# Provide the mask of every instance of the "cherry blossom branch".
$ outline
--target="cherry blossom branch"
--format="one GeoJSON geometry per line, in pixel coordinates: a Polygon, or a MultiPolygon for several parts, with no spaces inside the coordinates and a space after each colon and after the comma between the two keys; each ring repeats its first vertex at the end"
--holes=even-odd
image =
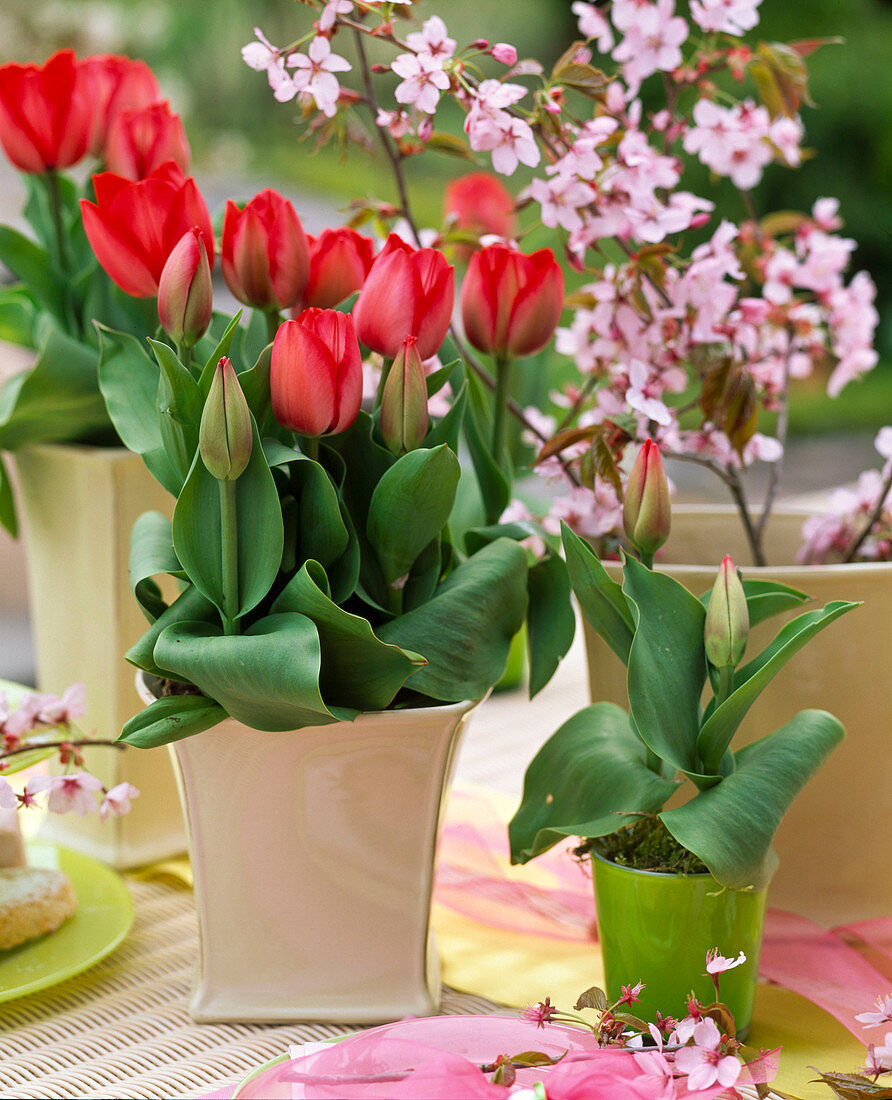
{"type": "Polygon", "coordinates": [[[778,412],[777,439],[782,448],[781,454],[771,466],[765,500],[757,527],[757,533],[761,544],[768,521],[772,512],[781,481],[786,453],[786,446],[788,431],[789,403],[790,361],[793,342],[793,331],[788,325],[788,343],[783,365],[782,387],[778,412]]]}
{"type": "Polygon", "coordinates": [[[128,746],[124,743],[115,741],[90,739],[70,740],[66,739],[58,741],[43,741],[35,743],[25,744],[19,747],[0,752],[0,765],[8,758],[22,753],[69,747],[75,748],[99,746],[110,747],[120,750],[125,750],[128,746]]]}
{"type": "Polygon", "coordinates": [[[892,490],[892,462],[890,462],[889,469],[883,482],[876,505],[861,532],[851,543],[842,559],[843,563],[852,562],[873,528],[882,515],[884,509],[886,498],[892,490]]]}

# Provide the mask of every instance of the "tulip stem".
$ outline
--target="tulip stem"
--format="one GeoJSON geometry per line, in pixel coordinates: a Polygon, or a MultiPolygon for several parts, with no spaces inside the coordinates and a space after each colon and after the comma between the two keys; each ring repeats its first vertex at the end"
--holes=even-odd
{"type": "Polygon", "coordinates": [[[275,338],[276,334],[281,323],[281,317],[278,310],[273,309],[265,312],[267,336],[267,342],[272,343],[275,338]]]}
{"type": "Polygon", "coordinates": [[[729,697],[733,690],[734,670],[732,666],[728,665],[718,669],[718,684],[715,693],[716,705],[719,706],[729,697]]]}
{"type": "Polygon", "coordinates": [[[70,266],[68,248],[62,213],[62,205],[58,174],[53,169],[45,173],[45,178],[53,223],[59,263],[63,273],[68,273],[70,266]]]}
{"type": "Polygon", "coordinates": [[[302,448],[305,455],[313,461],[318,461],[320,440],[320,436],[305,436],[302,443],[302,448]]]}
{"type": "Polygon", "coordinates": [[[177,356],[180,362],[188,369],[190,368],[192,359],[192,350],[191,346],[175,344],[175,348],[177,356]]]}
{"type": "Polygon", "coordinates": [[[222,580],[224,609],[223,618],[224,634],[229,635],[238,634],[237,616],[233,614],[238,608],[238,557],[236,495],[236,481],[218,480],[221,515],[222,568],[222,580]]]}
{"type": "Polygon", "coordinates": [[[642,551],[639,551],[639,557],[640,563],[649,569],[653,569],[654,552],[646,553],[642,551]]]}
{"type": "Polygon", "coordinates": [[[496,362],[496,380],[493,434],[493,457],[500,469],[505,467],[506,432],[509,392],[510,368],[511,364],[509,358],[497,357],[496,362]]]}

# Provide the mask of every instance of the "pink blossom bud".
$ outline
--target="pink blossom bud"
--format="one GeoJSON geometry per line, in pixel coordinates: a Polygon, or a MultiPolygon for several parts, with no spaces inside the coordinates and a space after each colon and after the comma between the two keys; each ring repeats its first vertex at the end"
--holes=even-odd
{"type": "Polygon", "coordinates": [[[250,459],[253,443],[251,416],[245,397],[230,359],[224,356],[217,364],[203,411],[199,431],[199,452],[206,468],[219,481],[235,481],[244,471],[250,459]]]}
{"type": "Polygon", "coordinates": [[[670,504],[668,484],[659,450],[652,440],[647,439],[639,452],[629,477],[624,496],[623,515],[624,529],[631,543],[641,555],[651,555],[665,543],[670,531],[670,504]]]}
{"type": "Polygon", "coordinates": [[[492,47],[492,55],[495,60],[507,66],[512,66],[516,64],[517,60],[517,51],[515,47],[507,43],[498,43],[492,47]]]}
{"type": "Polygon", "coordinates": [[[170,254],[161,273],[158,291],[158,312],[161,325],[166,333],[178,346],[191,347],[203,336],[210,324],[212,313],[212,285],[210,264],[201,231],[196,226],[185,233],[170,254]]]}
{"type": "Polygon", "coordinates": [[[749,628],[749,619],[745,593],[734,563],[730,556],[724,556],[713,587],[706,615],[704,635],[706,654],[709,661],[715,668],[736,667],[742,658],[747,644],[749,628]]]}
{"type": "Polygon", "coordinates": [[[479,38],[472,42],[470,48],[477,50],[484,50],[488,48],[489,44],[487,39],[483,38],[479,38]]]}
{"type": "Polygon", "coordinates": [[[380,424],[385,444],[391,452],[398,456],[421,446],[427,433],[429,418],[426,380],[422,361],[417,349],[417,338],[410,335],[405,340],[389,371],[383,392],[380,414],[380,424]]]}

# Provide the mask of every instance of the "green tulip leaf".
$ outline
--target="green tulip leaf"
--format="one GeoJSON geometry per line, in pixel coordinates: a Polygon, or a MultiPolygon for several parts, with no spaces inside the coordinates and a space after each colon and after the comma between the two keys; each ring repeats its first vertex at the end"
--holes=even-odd
{"type": "Polygon", "coordinates": [[[529,568],[528,581],[528,594],[529,600],[527,616],[530,673],[529,694],[531,698],[547,684],[571,646],[575,632],[576,620],[570,599],[571,591],[570,582],[565,562],[555,554],[549,554],[529,568]]]}
{"type": "Polygon", "coordinates": [[[449,410],[436,424],[431,427],[423,443],[426,448],[433,448],[445,443],[453,452],[458,453],[460,436],[467,405],[468,388],[466,381],[452,400],[449,410]]]}
{"type": "Polygon", "coordinates": [[[222,707],[202,695],[175,695],[158,699],[127,722],[117,740],[133,747],[146,749],[160,747],[200,733],[216,725],[228,716],[222,707]]]}
{"type": "Polygon", "coordinates": [[[31,444],[50,442],[74,442],[109,436],[109,421],[97,382],[97,354],[95,349],[66,335],[53,326],[48,326],[34,367],[8,379],[0,393],[0,449],[12,451],[31,444]]]}
{"type": "Polygon", "coordinates": [[[191,583],[176,599],[171,605],[163,610],[137,642],[124,655],[130,663],[157,677],[183,680],[182,676],[177,675],[170,669],[160,667],[155,660],[154,653],[155,645],[161,633],[170,626],[183,622],[220,623],[220,617],[217,608],[191,583]]]}
{"type": "Polygon", "coordinates": [[[36,308],[25,287],[20,284],[0,288],[0,340],[29,348],[34,346],[34,331],[36,308]]]}
{"type": "Polygon", "coordinates": [[[0,456],[0,523],[14,540],[18,535],[18,524],[14,497],[11,483],[5,462],[0,456]]]}
{"type": "Polygon", "coordinates": [[[294,613],[281,613],[260,619],[243,635],[223,635],[219,626],[204,623],[184,622],[170,626],[159,635],[155,648],[155,659],[159,666],[173,669],[218,703],[234,718],[255,729],[273,731],[291,730],[355,717],[357,711],[349,708],[327,707],[320,693],[321,646],[316,626],[307,616],[294,613]]]}
{"type": "Polygon", "coordinates": [[[557,730],[538,752],[526,770],[522,800],[508,827],[512,863],[525,863],[570,836],[595,837],[610,834],[628,822],[621,814],[657,812],[679,784],[658,776],[646,766],[646,748],[632,728],[627,713],[612,703],[598,703],[580,710],[557,730]]]}
{"type": "Polygon", "coordinates": [[[376,633],[381,640],[425,657],[429,663],[409,679],[407,687],[444,702],[453,702],[481,697],[496,683],[504,671],[512,639],[523,623],[526,607],[527,564],[524,550],[512,540],[499,539],[484,548],[457,567],[438,588],[434,596],[426,603],[377,628],[376,633]]]}
{"type": "Polygon", "coordinates": [[[268,344],[260,353],[252,367],[245,371],[239,373],[238,378],[249,407],[261,429],[270,413],[271,405],[270,377],[272,345],[268,344]]]}
{"type": "Polygon", "coordinates": [[[664,761],[685,772],[701,772],[697,755],[697,738],[700,726],[700,699],[706,677],[704,639],[705,611],[702,604],[682,585],[671,577],[649,569],[629,556],[625,556],[623,566],[623,593],[628,600],[635,624],[635,631],[629,655],[627,685],[632,720],[645,744],[664,761]]]}
{"type": "Polygon", "coordinates": [[[459,461],[445,444],[431,450],[422,449],[409,452],[396,461],[383,475],[371,497],[366,528],[367,537],[381,567],[385,581],[392,588],[395,582],[408,575],[414,562],[429,543],[438,537],[448,520],[453,504],[460,474],[459,461]]]}
{"type": "Polygon", "coordinates": [[[183,487],[183,477],[175,462],[168,456],[161,430],[158,407],[160,369],[145,350],[143,344],[133,336],[98,326],[100,334],[99,384],[110,417],[123,443],[132,451],[139,454],[156,480],[175,497],[183,487]]]}
{"type": "Polygon", "coordinates": [[[58,276],[48,251],[15,229],[5,225],[0,227],[0,260],[27,288],[39,305],[51,313],[61,325],[66,325],[63,285],[58,276]]]}
{"type": "Polygon", "coordinates": [[[803,710],[778,731],[735,752],[736,769],[718,784],[698,794],[685,805],[662,813],[660,818],[678,842],[701,859],[720,883],[733,889],[760,889],[769,882],[778,861],[770,845],[780,822],[800,790],[844,737],[843,727],[835,717],[821,710],[803,710]]]}
{"type": "Polygon", "coordinates": [[[367,620],[342,610],[330,599],[325,571],[318,562],[307,561],[272,604],[271,613],[294,612],[305,616],[315,623],[321,647],[321,667],[319,678],[322,695],[327,703],[366,711],[385,710],[410,675],[424,664],[423,658],[381,641],[374,634],[367,620]]]}
{"type": "Polygon", "coordinates": [[[403,590],[403,611],[409,611],[426,603],[434,594],[444,572],[443,565],[441,540],[438,538],[431,541],[418,556],[412,566],[403,590]]]}
{"type": "Polygon", "coordinates": [[[426,385],[428,398],[432,397],[440,391],[450,380],[453,373],[461,363],[461,359],[457,357],[426,377],[426,385]]]}
{"type": "Polygon", "coordinates": [[[634,630],[634,620],[622,586],[610,578],[591,546],[562,522],[562,538],[570,581],[584,617],[623,662],[628,665],[634,630]]]}
{"type": "Polygon", "coordinates": [[[318,561],[327,569],[344,554],[350,541],[348,531],[343,519],[337,493],[330,478],[320,464],[299,454],[291,466],[291,477],[297,508],[297,527],[299,534],[297,549],[297,565],[309,560],[318,561]]]}
{"type": "Polygon", "coordinates": [[[509,503],[511,490],[508,478],[493,457],[491,452],[492,426],[492,417],[480,382],[474,374],[467,374],[469,401],[467,414],[464,418],[464,432],[483,503],[487,525],[496,523],[509,503]]]}
{"type": "Polygon", "coordinates": [[[739,725],[755,700],[783,666],[818,633],[836,619],[860,604],[834,600],[822,609],[804,613],[783,626],[772,643],[757,657],[735,672],[734,690],[722,704],[714,708],[703,723],[698,740],[698,753],[708,771],[714,769],[714,762],[720,759],[727,749],[739,725]]]}
{"type": "Polygon", "coordinates": [[[160,369],[156,400],[161,438],[170,463],[179,473],[184,483],[191,468],[198,446],[200,425],[204,403],[199,386],[190,372],[180,361],[172,349],[164,342],[148,340],[160,369]]]}
{"type": "MultiPolygon", "coordinates": [[[[747,604],[749,622],[751,627],[771,617],[795,609],[812,598],[803,592],[778,582],[756,579],[742,578],[742,584],[747,604]]],[[[712,593],[712,588],[700,596],[701,603],[707,610],[712,593]]]]}
{"type": "Polygon", "coordinates": [[[142,514],[136,521],[132,530],[129,564],[130,586],[150,622],[154,621],[167,607],[153,578],[165,574],[181,577],[185,577],[173,547],[173,539],[170,521],[162,513],[151,511],[142,514]]]}
{"type": "MultiPolygon", "coordinates": [[[[284,533],[278,494],[272,473],[264,455],[255,424],[253,424],[253,447],[248,466],[234,483],[236,492],[236,533],[238,560],[238,605],[231,618],[239,618],[256,606],[269,591],[277,575],[282,560],[284,533]]],[[[173,534],[175,551],[188,577],[202,593],[224,613],[222,522],[220,484],[196,454],[191,471],[181,491],[174,511],[173,534]]]]}
{"type": "Polygon", "coordinates": [[[343,502],[340,502],[341,517],[348,534],[348,541],[346,549],[341,555],[326,571],[330,587],[330,594],[333,601],[340,606],[356,591],[360,574],[360,545],[349,514],[343,502]]]}
{"type": "Polygon", "coordinates": [[[217,365],[220,359],[229,356],[235,334],[243,312],[239,310],[229,322],[221,338],[207,359],[199,379],[199,384],[203,400],[206,400],[217,365]]]}

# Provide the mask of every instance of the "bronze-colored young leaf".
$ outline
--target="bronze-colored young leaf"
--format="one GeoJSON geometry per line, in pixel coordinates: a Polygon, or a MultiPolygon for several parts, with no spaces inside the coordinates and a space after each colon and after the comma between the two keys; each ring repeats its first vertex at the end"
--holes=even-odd
{"type": "Polygon", "coordinates": [[[815,1070],[822,1082],[829,1087],[840,1100],[892,1100],[892,1087],[860,1075],[834,1072],[823,1072],[815,1070]]]}
{"type": "Polygon", "coordinates": [[[577,1011],[587,1008],[593,1009],[597,1011],[606,1011],[608,1004],[606,994],[600,987],[592,986],[581,994],[574,1005],[574,1010],[577,1011]]]}
{"type": "Polygon", "coordinates": [[[536,465],[572,446],[577,443],[591,439],[599,433],[601,425],[590,425],[586,427],[569,429],[558,433],[543,444],[535,460],[536,465]]]}

